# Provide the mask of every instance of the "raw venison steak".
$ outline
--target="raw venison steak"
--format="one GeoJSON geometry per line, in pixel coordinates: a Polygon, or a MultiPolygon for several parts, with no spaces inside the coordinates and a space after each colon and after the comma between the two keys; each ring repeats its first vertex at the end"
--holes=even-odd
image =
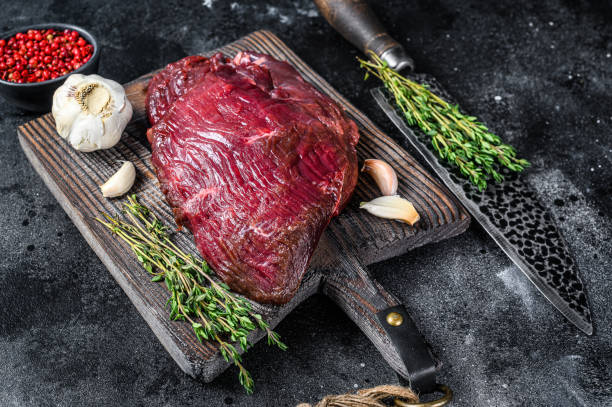
{"type": "Polygon", "coordinates": [[[198,83],[209,70],[209,59],[201,56],[189,56],[169,65],[165,69],[154,76],[148,85],[145,105],[146,103],[149,120],[152,126],[159,121],[175,100],[187,92],[194,84],[198,83]]]}
{"type": "Polygon", "coordinates": [[[296,291],[323,230],[346,204],[357,182],[357,160],[355,148],[359,136],[356,126],[335,102],[304,81],[293,67],[266,55],[243,51],[232,60],[219,53],[208,60],[188,58],[171,65],[153,79],[147,96],[148,112],[153,124],[147,135],[152,147],[152,160],[161,188],[173,210],[178,224],[187,226],[192,232],[198,249],[220,277],[234,290],[260,302],[282,304],[290,300],[296,291]]]}

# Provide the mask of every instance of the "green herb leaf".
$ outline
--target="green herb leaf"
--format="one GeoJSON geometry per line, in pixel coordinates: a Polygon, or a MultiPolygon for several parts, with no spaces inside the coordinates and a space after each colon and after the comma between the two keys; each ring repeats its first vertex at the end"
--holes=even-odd
{"type": "Polygon", "coordinates": [[[167,302],[170,320],[189,322],[197,338],[201,341],[208,340],[216,342],[224,359],[235,364],[239,370],[239,380],[249,394],[253,392],[254,384],[252,377],[242,364],[242,358],[232,343],[236,343],[245,353],[250,345],[247,336],[257,329],[266,332],[269,344],[276,346],[282,350],[286,350],[286,345],[280,341],[280,336],[270,329],[260,315],[253,312],[251,304],[245,299],[231,292],[229,286],[213,277],[213,272],[205,261],[197,259],[194,255],[185,253],[171,241],[166,228],[159,219],[154,216],[150,210],[138,202],[136,195],[132,195],[124,205],[124,213],[126,221],[106,215],[95,219],[128,244],[147,272],[154,275],[151,280],[155,282],[164,281],[170,295],[167,302]]]}
{"type": "Polygon", "coordinates": [[[419,84],[404,77],[392,69],[375,54],[371,52],[369,61],[357,58],[362,68],[366,70],[366,79],[370,74],[380,79],[388,91],[393,95],[396,105],[410,126],[417,127],[426,135],[431,137],[431,142],[439,157],[455,167],[481,191],[486,189],[488,181],[492,178],[497,182],[504,181],[499,169],[504,167],[512,171],[519,172],[530,165],[527,160],[517,158],[513,148],[505,144],[475,117],[463,114],[458,105],[452,105],[430,91],[426,84],[419,84]]]}

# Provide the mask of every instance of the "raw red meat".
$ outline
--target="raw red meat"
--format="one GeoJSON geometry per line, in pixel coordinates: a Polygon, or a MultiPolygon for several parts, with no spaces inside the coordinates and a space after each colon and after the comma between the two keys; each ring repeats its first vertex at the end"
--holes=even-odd
{"type": "Polygon", "coordinates": [[[162,118],[165,113],[176,99],[186,93],[194,84],[198,83],[209,70],[209,59],[201,56],[189,56],[174,63],[170,64],[163,70],[154,76],[148,84],[146,99],[147,112],[151,125],[153,125],[162,118]]]}
{"type": "Polygon", "coordinates": [[[260,302],[282,304],[290,300],[296,291],[323,230],[347,203],[357,181],[357,160],[355,146],[358,140],[358,129],[337,104],[304,81],[293,67],[270,56],[243,51],[231,60],[219,53],[201,65],[198,72],[199,82],[188,79],[196,76],[195,70],[174,69],[187,63],[179,61],[153,79],[157,83],[167,83],[175,86],[165,91],[161,85],[153,87],[147,99],[149,114],[156,123],[147,133],[152,147],[152,160],[162,191],[173,209],[178,223],[187,226],[194,235],[197,247],[216,272],[232,289],[260,302]],[[178,75],[185,85],[179,85],[178,75]]]}

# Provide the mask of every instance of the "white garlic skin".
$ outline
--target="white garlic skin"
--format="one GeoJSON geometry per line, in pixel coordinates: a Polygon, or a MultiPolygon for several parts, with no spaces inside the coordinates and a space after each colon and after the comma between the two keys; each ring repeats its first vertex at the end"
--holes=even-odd
{"type": "MultiPolygon", "coordinates": [[[[53,97],[52,113],[56,123],[56,128],[61,137],[67,140],[75,149],[85,152],[111,148],[119,141],[124,130],[132,116],[133,110],[122,86],[116,82],[97,75],[90,75],[72,74],[66,80],[63,85],[56,90],[53,97]],[[93,98],[78,97],[88,93],[82,90],[95,88],[98,93],[93,98]]],[[[91,91],[89,95],[95,95],[91,91]]]]}
{"type": "Polygon", "coordinates": [[[396,220],[413,225],[421,218],[411,202],[397,195],[391,196],[383,196],[368,202],[361,202],[360,207],[375,216],[383,218],[396,220]]]}
{"type": "Polygon", "coordinates": [[[384,161],[379,159],[365,159],[362,171],[368,173],[375,181],[381,191],[382,195],[389,196],[396,195],[398,187],[398,181],[396,173],[390,165],[384,161]]]}
{"type": "Polygon", "coordinates": [[[118,197],[123,195],[130,190],[134,183],[136,175],[135,167],[132,162],[126,161],[115,174],[108,179],[104,184],[99,187],[104,197],[118,197]]]}

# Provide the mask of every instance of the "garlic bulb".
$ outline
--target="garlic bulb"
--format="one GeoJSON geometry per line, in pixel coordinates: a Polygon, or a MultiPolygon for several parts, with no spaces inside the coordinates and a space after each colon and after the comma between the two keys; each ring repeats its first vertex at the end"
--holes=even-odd
{"type": "Polygon", "coordinates": [[[377,184],[383,195],[390,196],[397,194],[398,182],[397,175],[392,167],[387,163],[379,159],[365,159],[362,171],[370,174],[377,184]]]}
{"type": "Polygon", "coordinates": [[[75,149],[86,152],[111,148],[118,142],[127,124],[132,116],[133,110],[122,86],[114,81],[106,79],[98,75],[85,76],[80,74],[71,74],[62,86],[57,89],[53,97],[52,113],[56,123],[56,128],[61,137],[67,140],[75,149]]]}
{"type": "Polygon", "coordinates": [[[130,190],[134,183],[136,175],[135,168],[132,162],[126,161],[115,174],[108,179],[104,184],[100,186],[103,197],[117,197],[123,195],[130,190]]]}
{"type": "Polygon", "coordinates": [[[366,210],[371,214],[379,217],[401,221],[413,225],[417,222],[420,218],[412,203],[405,199],[397,195],[391,196],[383,196],[375,199],[369,202],[362,202],[359,207],[366,210]]]}

